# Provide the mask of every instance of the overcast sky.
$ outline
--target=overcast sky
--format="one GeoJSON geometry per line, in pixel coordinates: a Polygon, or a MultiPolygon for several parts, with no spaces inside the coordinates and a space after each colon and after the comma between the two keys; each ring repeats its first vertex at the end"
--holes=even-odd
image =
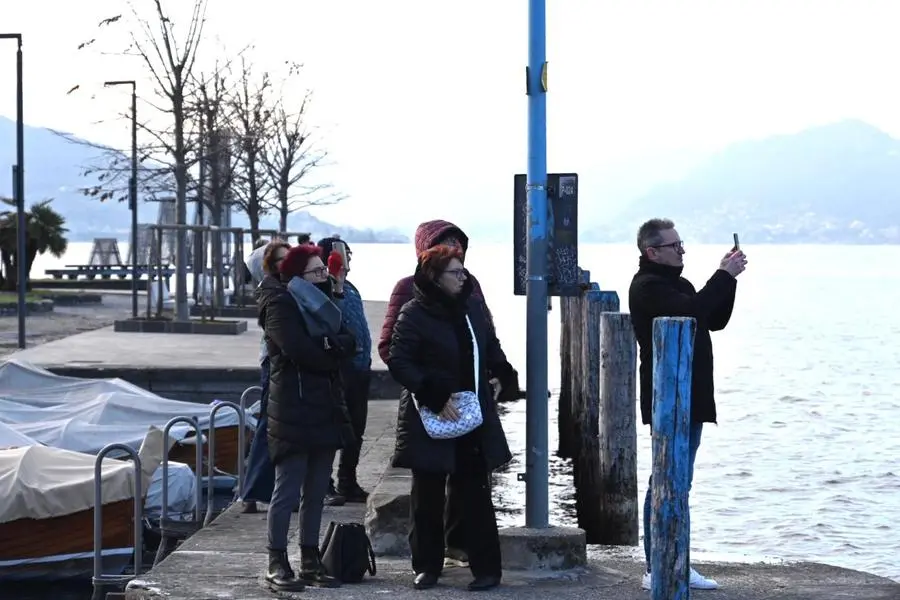
{"type": "MultiPolygon", "coordinates": [[[[526,102],[523,71],[527,60],[527,2],[523,0],[379,0],[296,0],[211,0],[199,67],[203,69],[253,43],[252,56],[259,69],[277,69],[286,59],[305,63],[302,85],[315,91],[314,109],[309,116],[335,161],[326,176],[351,198],[342,205],[324,210],[323,217],[360,225],[410,225],[438,214],[463,221],[504,219],[509,212],[512,174],[526,170],[526,102]]],[[[677,148],[711,149],[742,139],[792,131],[845,118],[859,118],[900,136],[900,78],[898,74],[900,3],[895,0],[677,0],[548,0],[549,120],[549,169],[588,173],[599,165],[677,148]]],[[[25,34],[26,121],[128,148],[127,122],[96,123],[128,107],[127,92],[98,88],[104,79],[140,79],[140,94],[152,91],[144,67],[130,59],[76,50],[78,43],[97,35],[97,21],[128,9],[123,0],[3,2],[1,30],[25,34]],[[81,83],[83,93],[66,97],[66,89],[81,83]]],[[[0,43],[0,115],[15,117],[14,42],[0,43]]],[[[103,48],[113,50],[128,28],[117,27],[101,38],[103,48]]],[[[175,23],[187,25],[181,7],[172,13],[175,23]]],[[[300,98],[299,88],[289,91],[289,102],[300,98]]],[[[140,7],[152,5],[151,0],[133,0],[140,7]]]]}

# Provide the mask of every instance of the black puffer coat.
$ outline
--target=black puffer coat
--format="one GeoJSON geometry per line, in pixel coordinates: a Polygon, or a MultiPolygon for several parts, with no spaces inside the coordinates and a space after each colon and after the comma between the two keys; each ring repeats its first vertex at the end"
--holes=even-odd
{"type": "Polygon", "coordinates": [[[509,462],[512,458],[488,381],[496,376],[504,386],[513,385],[513,370],[507,360],[480,300],[470,298],[472,287],[469,279],[458,297],[450,297],[417,269],[414,281],[414,298],[402,307],[392,333],[388,366],[393,378],[403,386],[398,414],[397,437],[392,466],[437,473],[453,473],[456,468],[456,445],[460,443],[473,444],[484,457],[488,469],[493,470],[509,462]],[[439,413],[452,393],[474,389],[473,350],[466,315],[471,321],[479,351],[479,395],[483,416],[483,425],[463,438],[452,440],[438,440],[428,437],[411,395],[415,394],[420,403],[439,413]]]}
{"type": "Polygon", "coordinates": [[[652,336],[653,320],[658,317],[694,317],[696,321],[692,375],[691,414],[692,421],[697,423],[718,421],[714,396],[713,353],[710,332],[724,329],[731,317],[736,294],[736,279],[723,270],[718,270],[698,293],[690,282],[681,276],[682,268],[658,264],[641,257],[639,270],[633,278],[629,291],[629,307],[633,327],[640,351],[640,401],[643,424],[651,424],[652,418],[653,343],[652,336]]]}
{"type": "Polygon", "coordinates": [[[259,310],[259,324],[264,330],[270,365],[270,384],[267,410],[268,422],[268,442],[271,461],[276,464],[288,456],[317,448],[341,448],[353,442],[353,432],[344,400],[340,364],[355,351],[354,336],[343,327],[340,333],[328,342],[310,336],[296,302],[284,284],[273,276],[266,276],[255,292],[259,310]]]}

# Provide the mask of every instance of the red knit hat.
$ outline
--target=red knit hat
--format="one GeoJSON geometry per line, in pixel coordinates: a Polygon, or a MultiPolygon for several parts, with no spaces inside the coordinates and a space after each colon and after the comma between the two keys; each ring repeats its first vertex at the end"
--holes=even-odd
{"type": "Polygon", "coordinates": [[[284,259],[280,264],[280,273],[287,277],[302,277],[307,268],[307,266],[312,257],[321,257],[322,249],[314,244],[309,243],[294,246],[290,249],[284,259]]]}

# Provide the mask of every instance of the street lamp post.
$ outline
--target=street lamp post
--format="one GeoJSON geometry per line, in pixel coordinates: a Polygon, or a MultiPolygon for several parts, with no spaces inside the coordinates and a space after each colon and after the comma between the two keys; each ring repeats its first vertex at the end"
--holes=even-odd
{"type": "Polygon", "coordinates": [[[131,152],[131,176],[129,182],[129,207],[131,211],[131,228],[130,251],[132,267],[132,318],[138,318],[138,284],[140,277],[138,270],[138,256],[137,252],[138,222],[137,161],[137,107],[136,84],[135,80],[118,80],[105,82],[103,86],[131,85],[131,115],[132,119],[131,140],[132,145],[131,152]]]}
{"type": "Polygon", "coordinates": [[[17,108],[16,137],[17,175],[14,182],[15,202],[16,202],[17,242],[16,258],[17,270],[18,347],[23,350],[26,345],[26,332],[25,319],[26,311],[25,300],[28,275],[26,267],[27,260],[26,249],[25,201],[24,138],[23,101],[23,67],[22,36],[19,32],[14,34],[0,34],[0,39],[15,39],[17,43],[17,79],[16,100],[17,108]]]}

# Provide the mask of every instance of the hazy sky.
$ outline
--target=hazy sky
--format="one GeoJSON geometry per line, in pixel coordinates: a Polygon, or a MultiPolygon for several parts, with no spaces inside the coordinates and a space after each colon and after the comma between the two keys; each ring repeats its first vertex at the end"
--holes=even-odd
{"type": "MultiPolygon", "coordinates": [[[[412,0],[351,1],[211,0],[200,69],[253,43],[252,57],[260,69],[277,69],[286,59],[305,63],[303,85],[315,91],[313,119],[336,163],[326,176],[352,199],[320,213],[325,218],[362,225],[408,227],[435,214],[465,221],[505,221],[511,205],[512,174],[526,170],[526,101],[523,70],[527,60],[527,2],[523,0],[458,0],[451,2],[412,0]]],[[[709,149],[742,139],[792,131],[845,118],[862,119],[900,136],[900,83],[895,62],[900,54],[900,3],[895,0],[708,0],[648,1],[548,0],[549,120],[549,167],[586,174],[604,164],[678,148],[709,149]]],[[[103,79],[140,79],[140,94],[152,91],[143,66],[130,59],[76,50],[78,43],[97,35],[96,23],[103,18],[129,9],[123,0],[4,2],[1,29],[25,34],[26,121],[127,148],[128,123],[96,124],[128,106],[127,92],[98,88],[103,79]],[[67,97],[64,92],[78,82],[87,93],[67,97]]],[[[0,114],[15,117],[14,42],[0,43],[0,114]]],[[[113,50],[128,28],[109,28],[102,47],[113,50]]],[[[181,7],[172,13],[176,23],[186,25],[181,7]]],[[[171,6],[190,6],[190,0],[168,0],[171,6]]],[[[143,12],[152,0],[133,0],[143,12]]]]}

